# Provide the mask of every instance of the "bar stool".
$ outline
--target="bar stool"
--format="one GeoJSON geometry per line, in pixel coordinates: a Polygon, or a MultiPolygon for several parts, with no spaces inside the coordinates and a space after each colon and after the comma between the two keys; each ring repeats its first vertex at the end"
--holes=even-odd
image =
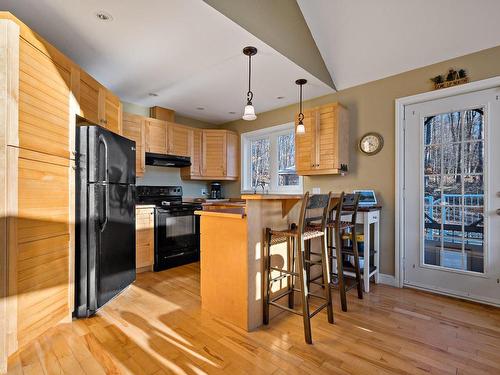
{"type": "Polygon", "coordinates": [[[266,228],[265,234],[264,259],[264,296],[263,321],[265,325],[269,324],[269,310],[271,305],[302,316],[303,318],[305,340],[308,344],[312,344],[312,339],[310,319],[326,307],[327,309],[328,323],[334,322],[331,292],[329,287],[330,279],[329,261],[325,233],[329,203],[331,199],[330,195],[310,195],[306,193],[302,201],[298,226],[292,225],[290,229],[281,231],[266,228]],[[310,292],[308,286],[309,277],[306,271],[312,265],[322,265],[322,283],[324,296],[310,292]],[[287,269],[271,266],[271,252],[272,246],[281,243],[287,243],[287,269]],[[321,238],[321,261],[312,261],[305,257],[305,244],[314,238],[321,238]],[[273,283],[284,279],[288,280],[287,290],[271,297],[273,283]],[[294,310],[294,292],[300,292],[302,305],[302,311],[294,310]],[[324,301],[318,308],[310,312],[310,297],[315,297],[324,301]],[[288,307],[277,302],[284,296],[288,296],[288,307]],[[272,271],[279,271],[279,276],[272,278],[272,271]],[[299,288],[295,288],[295,277],[299,279],[299,288]],[[299,261],[296,268],[295,257],[299,261]],[[317,216],[309,216],[314,212],[317,216]],[[321,216],[316,214],[321,210],[321,216]]]}
{"type": "Polygon", "coordinates": [[[363,288],[361,278],[361,273],[359,263],[359,256],[357,240],[356,221],[359,204],[359,194],[346,194],[342,192],[339,198],[330,202],[329,209],[329,219],[326,225],[327,235],[327,247],[329,251],[329,256],[332,261],[336,261],[337,266],[337,270],[336,274],[332,272],[331,277],[337,279],[340,292],[341,304],[342,311],[347,311],[347,303],[346,292],[356,287],[359,300],[363,298],[363,288]],[[344,273],[344,257],[351,256],[354,258],[355,283],[347,286],[344,273]],[[350,245],[344,245],[344,237],[350,237],[350,245]],[[347,216],[351,218],[348,220],[341,220],[347,216]],[[350,236],[345,236],[348,232],[350,236]],[[335,216],[332,214],[335,210],[335,216]]]}

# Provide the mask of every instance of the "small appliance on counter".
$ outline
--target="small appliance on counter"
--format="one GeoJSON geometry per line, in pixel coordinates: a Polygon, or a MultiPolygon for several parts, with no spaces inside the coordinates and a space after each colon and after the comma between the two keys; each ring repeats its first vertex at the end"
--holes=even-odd
{"type": "Polygon", "coordinates": [[[212,182],[210,186],[210,192],[209,199],[223,199],[222,192],[222,187],[220,183],[218,182],[212,182]]]}
{"type": "Polygon", "coordinates": [[[76,233],[75,250],[75,306],[74,317],[84,318],[95,314],[97,310],[122,291],[136,279],[135,215],[135,167],[136,161],[135,142],[82,119],[78,117],[76,133],[76,233]]]}
{"type": "Polygon", "coordinates": [[[137,186],[137,204],[151,204],[155,205],[155,218],[154,231],[155,235],[154,252],[154,271],[161,271],[170,268],[198,261],[200,256],[200,230],[199,217],[194,214],[194,211],[203,209],[200,203],[182,201],[182,186],[137,186]]]}

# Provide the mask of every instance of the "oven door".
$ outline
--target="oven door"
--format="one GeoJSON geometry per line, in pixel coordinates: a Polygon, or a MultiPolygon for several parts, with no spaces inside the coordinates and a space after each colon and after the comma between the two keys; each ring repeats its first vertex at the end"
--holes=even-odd
{"type": "Polygon", "coordinates": [[[194,212],[193,208],[176,208],[174,209],[157,209],[155,220],[155,263],[154,267],[155,271],[161,270],[188,263],[199,260],[199,249],[200,239],[199,218],[194,212]]]}

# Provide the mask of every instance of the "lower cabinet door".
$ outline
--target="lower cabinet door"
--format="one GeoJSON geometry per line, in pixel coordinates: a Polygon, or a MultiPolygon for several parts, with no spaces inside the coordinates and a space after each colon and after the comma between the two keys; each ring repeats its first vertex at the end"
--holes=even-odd
{"type": "Polygon", "coordinates": [[[138,207],[136,210],[136,269],[145,270],[152,267],[154,259],[154,208],[142,208],[138,207]]]}

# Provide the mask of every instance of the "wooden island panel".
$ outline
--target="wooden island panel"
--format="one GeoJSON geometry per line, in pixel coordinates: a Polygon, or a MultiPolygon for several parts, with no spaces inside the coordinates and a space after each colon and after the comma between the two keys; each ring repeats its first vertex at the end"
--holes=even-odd
{"type": "Polygon", "coordinates": [[[201,292],[202,308],[245,330],[249,330],[248,307],[249,303],[248,288],[248,262],[247,239],[247,217],[233,217],[212,215],[212,211],[207,214],[198,210],[197,214],[201,215],[200,233],[201,241],[200,265],[201,271],[201,292]]]}

